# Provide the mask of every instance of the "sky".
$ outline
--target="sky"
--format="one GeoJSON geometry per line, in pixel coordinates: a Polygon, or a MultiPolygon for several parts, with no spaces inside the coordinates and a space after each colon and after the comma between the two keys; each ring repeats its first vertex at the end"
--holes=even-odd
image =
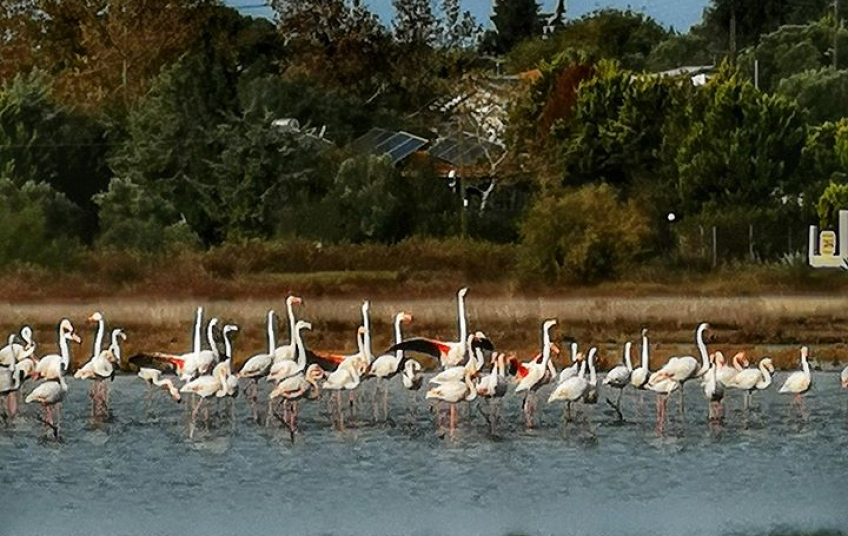
{"type": "MultiPolygon", "coordinates": [[[[702,12],[710,0],[566,0],[567,17],[577,17],[605,7],[612,7],[620,9],[630,9],[648,14],[666,27],[672,27],[678,31],[686,31],[692,25],[700,20],[702,12]]],[[[489,22],[491,0],[463,0],[464,7],[472,12],[478,21],[487,27],[489,22]]],[[[372,10],[379,15],[384,22],[388,24],[393,16],[392,0],[365,0],[372,10]]],[[[235,7],[244,6],[259,6],[264,3],[260,0],[225,0],[226,3],[235,7]]],[[[241,8],[243,14],[252,14],[258,16],[271,16],[270,8],[252,7],[251,8],[241,8]]],[[[551,11],[557,0],[539,0],[544,11],[551,11]]]]}

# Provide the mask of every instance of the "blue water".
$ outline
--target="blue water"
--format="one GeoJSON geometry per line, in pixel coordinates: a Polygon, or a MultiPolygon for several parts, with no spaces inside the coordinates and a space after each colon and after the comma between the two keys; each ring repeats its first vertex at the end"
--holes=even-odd
{"type": "MultiPolygon", "coordinates": [[[[729,396],[727,422],[720,430],[705,423],[706,404],[695,383],[688,385],[686,422],[678,420],[674,398],[669,406],[673,419],[662,438],[653,427],[653,399],[647,396],[640,410],[629,392],[624,400],[628,424],[616,425],[604,404],[579,408],[578,423],[562,427],[562,407],[545,404],[550,386],[540,391],[541,426],[525,432],[519,414],[520,399],[511,393],[504,400],[501,424],[493,437],[476,408],[470,421],[463,409],[456,438],[439,438],[419,391],[415,415],[408,413],[408,394],[392,387],[393,425],[368,423],[366,402],[353,426],[341,434],[329,427],[324,400],[303,405],[301,433],[292,445],[286,430],[253,425],[245,398],[236,399],[236,424],[213,420],[208,430],[202,426],[193,440],[187,439],[186,404],[176,405],[157,391],[151,415],[145,413],[143,382],[132,376],[118,377],[112,385],[114,421],[94,427],[88,419],[87,383],[71,380],[64,411],[64,443],[47,438],[32,406],[9,427],[0,430],[0,535],[159,535],[208,536],[232,534],[395,535],[675,535],[789,534],[846,530],[848,523],[845,495],[848,460],[848,393],[839,389],[835,373],[815,373],[816,388],[805,398],[810,414],[806,422],[787,416],[788,399],[774,390],[756,395],[759,408],[744,415],[736,391],[729,396]]],[[[786,373],[778,373],[775,384],[780,385],[786,373]]],[[[371,385],[359,397],[367,398],[371,385]]]]}
{"type": "MultiPolygon", "coordinates": [[[[700,21],[704,7],[708,4],[708,0],[643,0],[639,1],[617,0],[566,0],[567,17],[576,18],[596,10],[609,7],[621,9],[629,9],[649,15],[665,26],[674,28],[679,31],[686,31],[694,24],[700,21]]],[[[491,9],[491,0],[463,0],[464,7],[470,10],[480,24],[488,28],[491,9]]],[[[226,0],[227,4],[233,6],[254,6],[240,9],[243,13],[272,18],[274,12],[268,7],[258,7],[264,3],[256,0],[226,0]]],[[[394,14],[391,0],[366,0],[372,11],[378,14],[385,24],[389,24],[394,14]]],[[[543,11],[551,11],[556,4],[556,0],[539,0],[543,11]]]]}

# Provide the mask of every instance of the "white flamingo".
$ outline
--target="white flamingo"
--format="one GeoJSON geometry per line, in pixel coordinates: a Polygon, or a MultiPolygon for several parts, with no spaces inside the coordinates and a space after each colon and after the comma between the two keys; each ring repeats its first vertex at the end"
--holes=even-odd
{"type": "Polygon", "coordinates": [[[565,368],[560,372],[557,383],[560,384],[570,378],[575,376],[579,373],[581,362],[583,359],[582,353],[578,353],[578,344],[573,341],[570,345],[571,366],[565,368]]]}
{"type": "MultiPolygon", "coordinates": [[[[386,382],[399,373],[405,357],[403,350],[398,350],[393,353],[387,353],[380,356],[373,360],[368,371],[368,376],[376,378],[378,382],[374,392],[375,409],[375,419],[377,416],[377,399],[381,386],[383,391],[383,408],[384,418],[388,420],[388,388],[386,382]]],[[[409,324],[412,320],[412,315],[402,311],[396,314],[394,322],[394,332],[395,344],[399,344],[403,342],[403,338],[401,328],[401,324],[409,324]]]]}
{"type": "Polygon", "coordinates": [[[709,327],[708,323],[701,323],[696,330],[696,345],[701,356],[702,364],[700,368],[697,358],[691,356],[675,357],[670,358],[666,364],[656,373],[649,378],[648,383],[653,383],[656,377],[656,381],[664,381],[669,378],[680,384],[680,410],[682,415],[685,411],[684,406],[684,390],[685,383],[691,379],[702,376],[709,368],[709,357],[704,339],[704,334],[709,327]]]}
{"type": "Polygon", "coordinates": [[[456,404],[462,401],[470,402],[476,398],[477,392],[471,378],[476,373],[469,369],[466,372],[463,381],[457,381],[444,383],[431,388],[426,394],[425,399],[434,399],[445,402],[450,403],[450,433],[452,437],[455,434],[456,426],[456,404]]]}
{"type": "Polygon", "coordinates": [[[282,345],[274,349],[273,354],[273,361],[274,365],[287,360],[295,360],[297,356],[297,344],[295,338],[295,332],[296,320],[293,309],[293,305],[302,305],[303,299],[297,296],[291,295],[286,298],[286,307],[289,323],[289,332],[290,340],[289,344],[282,345]]]}
{"type": "Polygon", "coordinates": [[[593,346],[589,352],[587,359],[582,361],[577,375],[568,378],[559,384],[549,396],[547,401],[550,403],[562,400],[566,402],[565,421],[571,421],[572,415],[571,410],[572,404],[584,398],[589,391],[590,386],[588,381],[585,377],[587,362],[593,363],[597,349],[593,346]]]}
{"type": "Polygon", "coordinates": [[[621,400],[624,388],[630,384],[633,368],[631,358],[632,343],[628,341],[624,345],[623,363],[618,365],[608,372],[604,379],[603,384],[619,390],[619,394],[614,405],[607,399],[608,403],[616,410],[619,420],[623,419],[621,408],[621,400]]]}
{"type": "Polygon", "coordinates": [[[63,375],[59,373],[58,380],[49,380],[45,381],[39,385],[26,397],[25,402],[30,403],[36,402],[41,404],[44,412],[44,417],[41,421],[51,428],[55,438],[59,438],[59,430],[60,420],[59,415],[61,407],[61,403],[65,396],[68,388],[63,375]],[[54,419],[54,407],[57,414],[54,419]]]}
{"type": "Polygon", "coordinates": [[[246,392],[251,404],[254,420],[258,420],[258,411],[256,406],[258,399],[258,380],[268,374],[273,362],[273,353],[275,348],[274,325],[274,310],[269,310],[267,314],[267,323],[268,351],[254,355],[245,362],[238,374],[238,378],[247,378],[251,381],[246,392]]]}
{"type": "Polygon", "coordinates": [[[4,415],[4,420],[13,419],[17,412],[17,395],[23,383],[25,372],[14,367],[0,367],[0,396],[6,397],[6,411],[4,415]]]}
{"type": "Polygon", "coordinates": [[[791,405],[797,405],[802,414],[804,405],[802,395],[809,390],[812,385],[812,377],[808,361],[808,349],[805,345],[800,351],[801,359],[801,370],[792,373],[785,381],[779,391],[781,393],[786,393],[794,395],[791,405]]]}
{"type": "Polygon", "coordinates": [[[68,369],[70,362],[70,352],[68,346],[68,341],[72,341],[77,343],[81,343],[81,339],[75,332],[70,320],[66,318],[60,321],[58,329],[58,336],[59,354],[51,354],[41,357],[37,362],[34,374],[35,377],[47,380],[58,380],[68,369]]]}
{"type": "Polygon", "coordinates": [[[204,375],[210,372],[215,363],[219,360],[220,356],[214,336],[214,329],[220,319],[214,317],[208,321],[206,333],[209,349],[202,349],[197,344],[197,350],[184,362],[183,371],[180,377],[183,381],[188,381],[200,375],[204,375]]]}
{"type": "Polygon", "coordinates": [[[306,369],[307,359],[305,348],[302,338],[301,331],[305,329],[312,330],[312,324],[302,320],[297,321],[292,332],[292,337],[294,341],[297,352],[295,356],[296,360],[286,359],[273,364],[267,377],[267,381],[278,382],[302,372],[306,369]]]}
{"type": "MultiPolygon", "coordinates": [[[[191,414],[191,420],[189,430],[189,437],[193,438],[195,427],[196,418],[201,407],[207,398],[217,395],[222,389],[227,390],[226,379],[220,371],[218,375],[208,374],[204,374],[184,384],[180,389],[180,393],[190,393],[196,396],[198,400],[191,414]]],[[[209,419],[208,408],[205,408],[204,421],[208,427],[208,417],[209,419]]]]}
{"type": "Polygon", "coordinates": [[[519,372],[518,380],[515,393],[524,392],[523,410],[527,427],[532,426],[532,416],[535,406],[535,392],[543,385],[550,382],[557,374],[550,361],[551,353],[551,342],[550,329],[558,322],[554,318],[544,321],[542,328],[543,339],[541,363],[533,360],[522,364],[524,370],[519,372]]]}
{"type": "Polygon", "coordinates": [[[366,373],[369,367],[369,363],[363,352],[364,342],[364,335],[366,331],[364,327],[360,327],[357,334],[357,341],[360,348],[360,352],[352,356],[341,365],[334,371],[329,374],[321,387],[326,390],[336,391],[336,399],[338,410],[338,422],[340,431],[344,429],[344,418],[341,403],[341,391],[345,390],[350,393],[349,402],[351,414],[351,418],[353,418],[353,392],[360,384],[362,375],[366,373]]]}
{"type": "Polygon", "coordinates": [[[842,388],[848,389],[848,366],[847,366],[842,370],[841,375],[841,382],[842,388]]]}
{"type": "Polygon", "coordinates": [[[10,335],[7,345],[0,349],[0,366],[10,368],[14,368],[17,362],[33,356],[36,346],[32,339],[32,330],[30,326],[26,325],[21,328],[19,335],[24,344],[16,342],[18,336],[14,334],[10,335]]]}
{"type": "Polygon", "coordinates": [[[648,330],[643,328],[641,335],[642,339],[641,350],[641,362],[640,367],[634,369],[631,374],[630,378],[630,382],[633,387],[638,390],[642,390],[646,389],[646,385],[651,374],[650,370],[648,336],[647,338],[648,330]]]}
{"type": "Polygon", "coordinates": [[[745,370],[749,366],[749,362],[746,356],[745,352],[738,352],[732,359],[732,367],[727,365],[726,360],[722,352],[718,351],[715,354],[717,380],[726,386],[730,386],[737,374],[745,370]]]}
{"type": "Polygon", "coordinates": [[[319,380],[325,377],[325,372],[316,364],[311,364],[304,372],[300,372],[293,376],[287,377],[276,385],[269,395],[269,415],[271,411],[271,405],[276,398],[283,398],[283,415],[282,419],[292,433],[296,432],[299,400],[306,398],[317,399],[320,395],[319,380]],[[289,410],[287,404],[291,404],[289,410]]]}
{"type": "Polygon", "coordinates": [[[172,399],[178,402],[182,399],[179,390],[176,388],[171,379],[162,379],[162,371],[157,369],[144,367],[139,369],[137,376],[147,383],[147,387],[148,391],[146,396],[148,409],[149,412],[154,387],[159,387],[168,392],[172,399]]]}
{"type": "Polygon", "coordinates": [[[718,378],[717,369],[716,356],[710,357],[710,366],[708,371],[704,376],[703,386],[705,395],[709,403],[709,413],[708,418],[711,423],[720,423],[723,417],[722,402],[724,395],[725,386],[718,378]]]}
{"type": "Polygon", "coordinates": [[[744,410],[749,408],[751,399],[755,390],[765,390],[771,385],[774,368],[771,358],[766,357],[760,360],[757,368],[746,369],[737,373],[727,387],[745,391],[744,396],[744,410]]]}

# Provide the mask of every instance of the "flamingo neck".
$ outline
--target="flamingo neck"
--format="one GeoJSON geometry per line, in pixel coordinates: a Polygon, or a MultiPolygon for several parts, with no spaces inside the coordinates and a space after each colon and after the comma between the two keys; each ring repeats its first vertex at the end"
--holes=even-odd
{"type": "Polygon", "coordinates": [[[459,328],[459,341],[465,341],[467,337],[467,328],[465,308],[464,297],[462,294],[458,294],[458,306],[459,328]]]}
{"type": "Polygon", "coordinates": [[[276,347],[275,342],[275,338],[273,320],[273,312],[269,310],[267,321],[268,349],[269,347],[268,353],[272,355],[276,347]]]}
{"type": "Polygon", "coordinates": [[[101,352],[105,328],[105,322],[101,315],[101,317],[98,321],[98,327],[94,343],[93,352],[93,356],[99,356],[101,352]]]}
{"type": "Polygon", "coordinates": [[[303,341],[299,329],[295,329],[292,333],[293,339],[296,347],[297,355],[297,370],[304,370],[306,366],[306,353],[303,341]]]}
{"type": "Polygon", "coordinates": [[[62,332],[60,327],[59,346],[61,359],[62,369],[66,371],[68,368],[70,360],[69,350],[66,337],[62,332]]]}
{"type": "Polygon", "coordinates": [[[590,352],[588,359],[588,365],[590,376],[589,382],[594,385],[597,381],[596,372],[594,365],[595,352],[590,352]]]}
{"type": "Polygon", "coordinates": [[[643,335],[642,339],[641,360],[641,366],[646,372],[649,368],[649,348],[647,335],[643,335]]]}
{"type": "Polygon", "coordinates": [[[289,320],[290,335],[291,343],[296,345],[295,340],[296,322],[295,317],[293,311],[293,305],[290,299],[286,299],[286,304],[287,312],[289,320]]]}
{"type": "Polygon", "coordinates": [[[624,359],[627,370],[632,372],[633,368],[632,366],[631,355],[630,356],[632,345],[629,341],[625,345],[624,359]]]}
{"type": "Polygon", "coordinates": [[[198,354],[201,349],[201,335],[202,313],[202,308],[199,307],[197,311],[194,329],[193,344],[193,353],[198,354]]]}
{"type": "Polygon", "coordinates": [[[363,353],[369,364],[372,360],[370,331],[370,324],[369,305],[366,301],[362,308],[363,324],[365,328],[365,332],[363,340],[363,353]]]}
{"type": "Polygon", "coordinates": [[[583,378],[585,374],[586,366],[586,360],[585,360],[581,362],[579,370],[578,375],[579,378],[583,378]]]}
{"type": "Polygon", "coordinates": [[[706,328],[699,327],[696,338],[696,343],[702,359],[702,373],[707,371],[710,367],[709,358],[706,345],[703,339],[703,334],[706,328]]]}
{"type": "Polygon", "coordinates": [[[801,358],[802,365],[802,369],[805,374],[805,375],[810,376],[810,370],[808,362],[806,353],[802,353],[801,358]]]}
{"type": "Polygon", "coordinates": [[[759,369],[761,373],[762,377],[761,381],[757,383],[757,388],[764,389],[768,387],[771,383],[772,379],[771,374],[767,366],[761,361],[759,365],[759,369]]]}
{"type": "Polygon", "coordinates": [[[222,334],[225,350],[225,359],[229,360],[232,356],[232,348],[231,343],[229,339],[229,335],[226,331],[222,334]]]}
{"type": "Polygon", "coordinates": [[[214,337],[214,328],[215,322],[210,320],[209,325],[208,323],[206,335],[208,344],[209,344],[210,350],[212,350],[214,354],[218,355],[217,346],[214,337]]]}
{"type": "Polygon", "coordinates": [[[546,367],[551,355],[551,342],[549,328],[548,326],[544,331],[543,338],[543,345],[542,350],[543,356],[541,365],[543,369],[546,367]]]}
{"type": "MultiPolygon", "coordinates": [[[[399,345],[402,341],[402,335],[401,328],[402,316],[398,316],[395,321],[394,330],[395,328],[395,343],[399,345]]],[[[401,360],[403,357],[403,351],[399,349],[396,353],[397,360],[401,360]]]]}

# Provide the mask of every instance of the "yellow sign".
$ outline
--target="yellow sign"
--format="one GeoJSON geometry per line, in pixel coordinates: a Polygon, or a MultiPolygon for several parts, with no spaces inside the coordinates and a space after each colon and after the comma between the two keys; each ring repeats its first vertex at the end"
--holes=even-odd
{"type": "Polygon", "coordinates": [[[821,231],[819,239],[819,251],[821,256],[836,256],[836,233],[833,231],[821,231]]]}

